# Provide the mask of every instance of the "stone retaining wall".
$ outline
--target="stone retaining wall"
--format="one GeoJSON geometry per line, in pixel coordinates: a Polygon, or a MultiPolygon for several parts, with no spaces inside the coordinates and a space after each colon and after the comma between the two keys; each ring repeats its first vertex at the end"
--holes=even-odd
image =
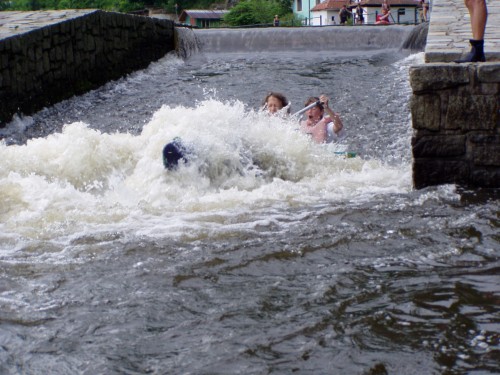
{"type": "Polygon", "coordinates": [[[412,140],[413,156],[413,179],[415,188],[421,188],[432,185],[451,183],[477,187],[500,187],[500,63],[473,64],[435,63],[415,66],[410,69],[410,81],[413,92],[411,107],[414,135],[412,140]]]}
{"type": "Polygon", "coordinates": [[[147,67],[149,63],[160,58],[170,51],[175,50],[174,35],[174,25],[173,21],[96,10],[79,17],[53,24],[11,37],[0,40],[0,127],[12,119],[14,113],[30,114],[76,94],[80,94],[133,71],[147,67]]]}

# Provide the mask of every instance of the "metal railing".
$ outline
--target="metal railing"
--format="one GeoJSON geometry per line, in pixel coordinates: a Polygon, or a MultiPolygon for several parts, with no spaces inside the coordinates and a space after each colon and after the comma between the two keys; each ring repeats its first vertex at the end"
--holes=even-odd
{"type": "MultiPolygon", "coordinates": [[[[304,18],[302,21],[302,26],[309,26],[313,27],[324,26],[344,26],[337,22],[337,16],[332,16],[333,23],[329,23],[327,20],[323,20],[324,17],[320,15],[321,16],[315,17],[304,18]],[[319,24],[318,24],[313,20],[319,20],[319,24]]],[[[414,25],[422,23],[421,9],[416,8],[413,22],[409,21],[401,21],[401,16],[404,15],[399,8],[396,13],[396,19],[391,11],[391,21],[388,25],[392,24],[409,25],[414,25]]],[[[376,25],[376,21],[374,22],[368,22],[367,19],[376,19],[379,13],[378,11],[374,11],[376,12],[363,13],[364,19],[364,23],[357,23],[358,16],[353,12],[351,16],[348,19],[345,25],[350,26],[376,25]]]]}

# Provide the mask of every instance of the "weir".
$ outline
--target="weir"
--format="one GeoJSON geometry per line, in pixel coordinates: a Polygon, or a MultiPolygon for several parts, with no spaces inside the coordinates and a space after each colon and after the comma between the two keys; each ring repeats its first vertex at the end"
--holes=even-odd
{"type": "Polygon", "coordinates": [[[259,28],[237,29],[210,29],[196,30],[202,49],[208,52],[285,51],[302,51],[319,50],[346,51],[357,50],[361,51],[390,48],[398,48],[403,40],[412,33],[412,27],[395,25],[389,28],[376,26],[358,27],[313,27],[291,28],[259,28]]]}

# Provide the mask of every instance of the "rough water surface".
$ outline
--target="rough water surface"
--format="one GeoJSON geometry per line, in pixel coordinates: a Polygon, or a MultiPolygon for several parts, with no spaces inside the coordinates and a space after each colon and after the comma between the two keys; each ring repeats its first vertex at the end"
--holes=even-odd
{"type": "Polygon", "coordinates": [[[198,48],[185,61],[171,54],[146,69],[30,116],[17,116],[1,134],[0,155],[0,373],[7,374],[489,374],[500,373],[500,247],[499,190],[467,190],[451,184],[414,191],[411,179],[411,130],[408,67],[423,60],[421,54],[409,55],[398,49],[406,34],[395,29],[392,35],[374,39],[367,27],[353,33],[349,49],[309,42],[299,51],[268,48],[263,40],[255,50],[206,50],[214,31],[196,30],[198,48]],[[292,113],[300,109],[307,96],[329,94],[335,111],[341,112],[348,136],[341,144],[317,146],[297,130],[296,119],[269,117],[259,111],[262,99],[268,91],[283,91],[292,103],[292,113]],[[164,170],[161,159],[162,146],[179,136],[196,152],[196,158],[173,173],[164,170]],[[359,157],[347,159],[334,153],[343,150],[356,151],[359,157]],[[385,44],[391,36],[394,49],[385,44]]]}

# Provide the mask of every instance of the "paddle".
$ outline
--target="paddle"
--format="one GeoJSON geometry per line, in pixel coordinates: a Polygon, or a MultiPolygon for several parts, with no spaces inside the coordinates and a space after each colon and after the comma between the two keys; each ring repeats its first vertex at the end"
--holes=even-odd
{"type": "Polygon", "coordinates": [[[293,117],[298,116],[305,112],[306,111],[314,107],[315,106],[323,104],[319,100],[315,102],[314,102],[298,111],[291,116],[293,117]]]}

